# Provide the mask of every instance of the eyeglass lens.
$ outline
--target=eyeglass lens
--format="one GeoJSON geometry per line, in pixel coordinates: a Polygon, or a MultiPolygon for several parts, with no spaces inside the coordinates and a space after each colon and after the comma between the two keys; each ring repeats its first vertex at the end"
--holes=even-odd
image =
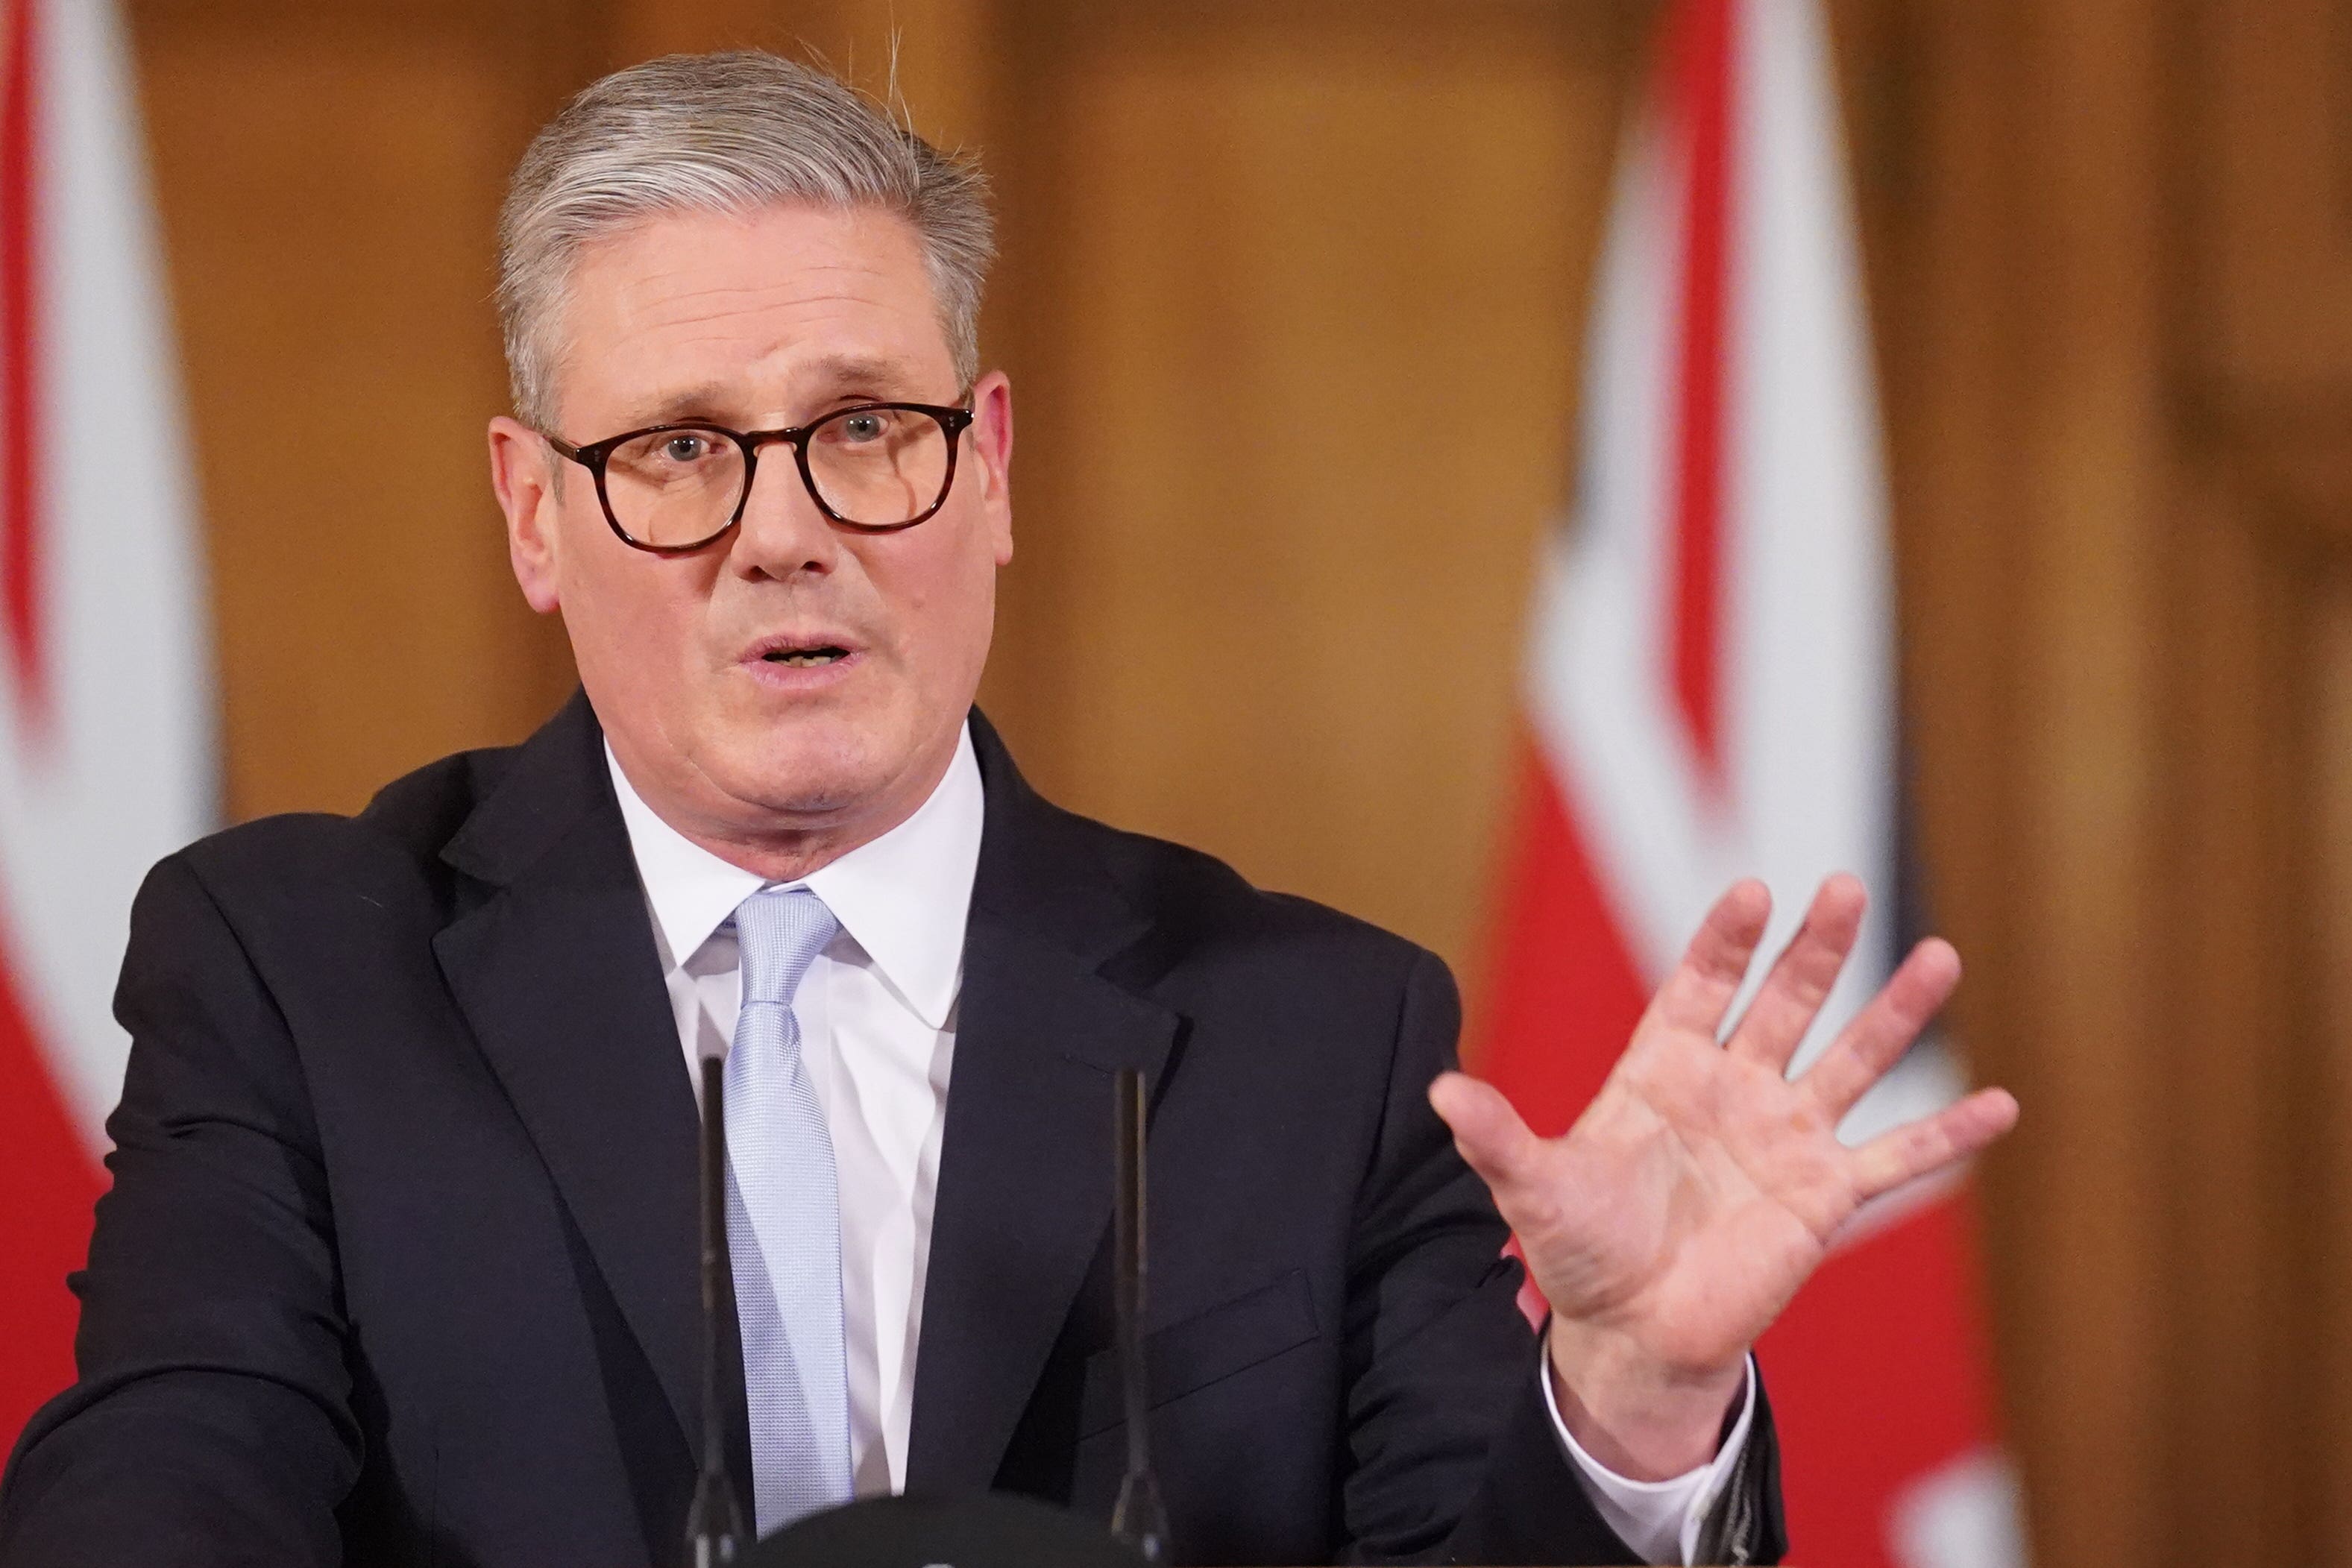
{"type": "MultiPolygon", "coordinates": [[[[929,414],[901,409],[845,410],[814,425],[807,440],[807,472],[819,498],[837,517],[877,528],[902,525],[930,511],[942,498],[950,474],[950,444],[942,424],[929,414]]],[[[605,463],[605,495],[614,518],[633,538],[659,549],[701,543],[725,529],[744,497],[746,465],[742,448],[721,430],[694,427],[649,433],[614,448],[605,463]]],[[[790,453],[771,448],[771,460],[791,464],[790,453]]]]}

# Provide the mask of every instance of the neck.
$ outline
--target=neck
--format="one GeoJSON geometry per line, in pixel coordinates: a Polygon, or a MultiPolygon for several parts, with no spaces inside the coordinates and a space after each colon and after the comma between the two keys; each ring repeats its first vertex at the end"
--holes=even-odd
{"type": "Polygon", "coordinates": [[[707,833],[673,823],[687,839],[713,854],[771,883],[795,883],[889,831],[912,814],[911,810],[878,827],[857,829],[792,831],[772,835],[737,836],[707,833]]]}

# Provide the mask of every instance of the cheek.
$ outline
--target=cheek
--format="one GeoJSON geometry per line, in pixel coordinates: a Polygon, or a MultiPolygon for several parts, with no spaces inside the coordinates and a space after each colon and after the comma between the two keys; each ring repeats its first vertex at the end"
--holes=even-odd
{"type": "Polygon", "coordinates": [[[577,654],[583,663],[596,662],[615,683],[640,688],[673,682],[694,647],[711,568],[696,558],[672,560],[634,550],[612,538],[600,517],[593,521],[602,538],[574,536],[561,565],[566,619],[577,654]]]}
{"type": "Polygon", "coordinates": [[[959,535],[952,549],[942,553],[930,577],[929,613],[940,630],[942,642],[952,644],[941,651],[959,665],[983,652],[992,614],[995,570],[992,543],[977,518],[972,525],[959,535]]]}
{"type": "Polygon", "coordinates": [[[992,621],[995,565],[992,542],[979,519],[961,519],[956,532],[923,541],[923,550],[877,552],[867,559],[867,572],[894,621],[898,641],[908,664],[950,681],[967,675],[985,658],[992,621]]]}

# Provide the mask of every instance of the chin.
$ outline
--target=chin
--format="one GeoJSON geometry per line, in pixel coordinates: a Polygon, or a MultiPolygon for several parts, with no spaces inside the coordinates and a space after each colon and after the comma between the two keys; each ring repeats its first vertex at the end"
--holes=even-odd
{"type": "Polygon", "coordinates": [[[913,742],[899,725],[853,722],[845,716],[812,716],[728,737],[704,770],[727,795],[767,811],[795,817],[829,817],[851,811],[888,793],[910,766],[913,742]]]}

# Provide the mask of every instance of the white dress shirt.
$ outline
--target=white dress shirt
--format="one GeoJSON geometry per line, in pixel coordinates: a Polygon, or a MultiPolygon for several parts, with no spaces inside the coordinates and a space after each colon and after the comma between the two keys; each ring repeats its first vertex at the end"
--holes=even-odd
{"type": "MultiPolygon", "coordinates": [[[[862,1497],[904,1488],[917,1350],[952,1051],[962,952],[983,816],[982,785],[967,732],[939,787],[906,822],[802,879],[824,903],[842,927],[804,975],[793,1000],[804,1061],[834,1139],[840,1199],[845,1333],[854,1490],[862,1497]]],[[[729,916],[764,881],[694,844],[661,820],[634,790],[608,749],[608,761],[649,906],[688,1071],[704,1050],[724,1055],[741,1001],[738,948],[729,916]]]]}
{"type": "MultiPolygon", "coordinates": [[[[982,785],[968,727],[940,785],[907,821],[800,880],[824,900],[842,928],[807,971],[793,999],[806,1066],[833,1136],[840,1190],[845,1344],[855,1491],[862,1497],[903,1490],[936,1186],[954,1046],[964,937],[985,812],[982,785]]],[[[607,747],[607,760],[651,916],[687,1071],[698,1086],[698,1059],[731,1042],[741,995],[738,952],[729,915],[765,882],[686,839],[644,803],[607,747]]],[[[1714,1463],[1664,1483],[1629,1481],[1599,1465],[1570,1437],[1539,1368],[1559,1439],[1597,1509],[1624,1541],[1652,1563],[1686,1562],[1699,1528],[1745,1442],[1754,1404],[1752,1374],[1745,1409],[1714,1463]]]]}

